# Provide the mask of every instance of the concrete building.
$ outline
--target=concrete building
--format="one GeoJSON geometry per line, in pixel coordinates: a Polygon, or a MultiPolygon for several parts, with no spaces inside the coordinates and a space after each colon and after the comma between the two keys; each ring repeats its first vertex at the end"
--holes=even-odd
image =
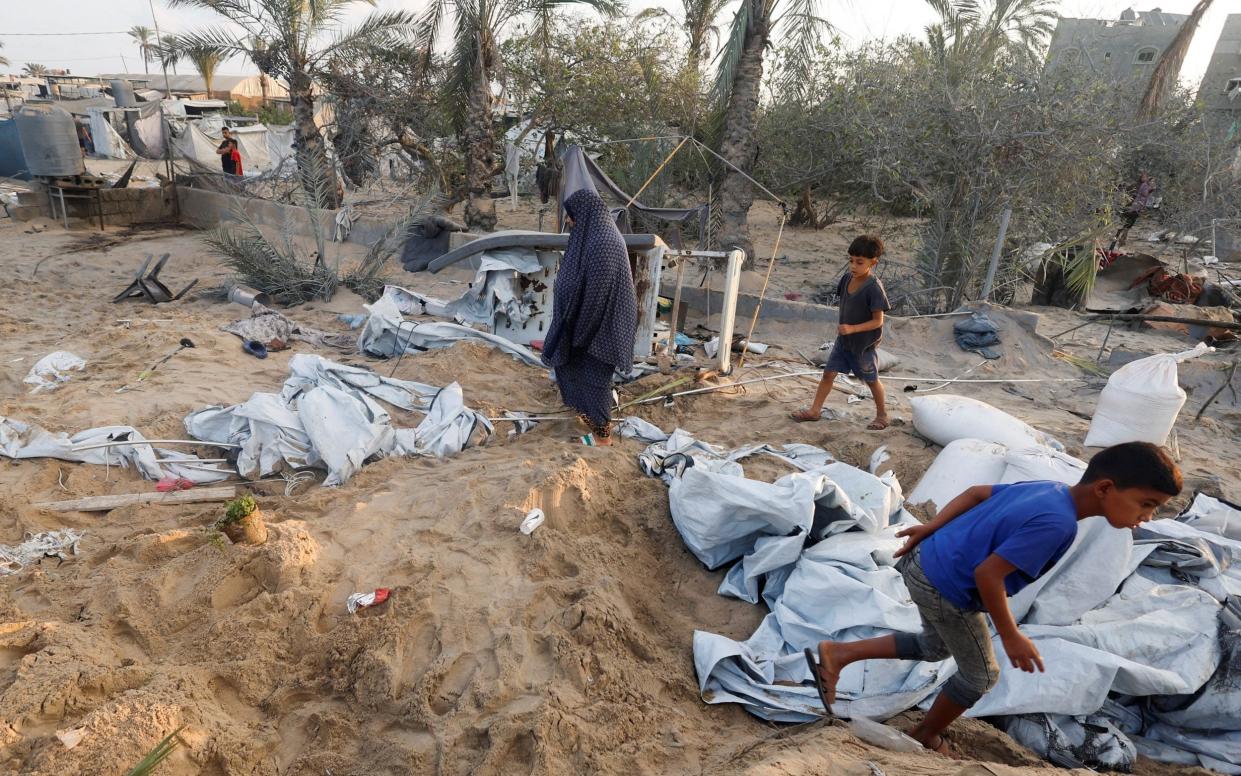
{"type": "Polygon", "coordinates": [[[1060,18],[1049,47],[1046,71],[1051,73],[1065,68],[1112,76],[1120,84],[1138,82],[1149,78],[1159,58],[1175,37],[1188,16],[1166,13],[1156,8],[1140,13],[1128,8],[1115,20],[1060,18]]]}
{"type": "Polygon", "coordinates": [[[1199,89],[1198,98],[1207,112],[1208,120],[1214,126],[1234,137],[1241,136],[1241,14],[1231,14],[1226,19],[1225,24],[1199,89]]]}
{"type": "MultiPolygon", "coordinates": [[[[212,80],[212,89],[208,95],[205,81],[197,74],[168,75],[168,84],[174,97],[193,99],[216,99],[239,102],[245,109],[254,109],[262,104],[266,93],[267,102],[288,102],[288,91],[273,79],[257,75],[215,75],[212,80]]],[[[105,74],[98,77],[106,81],[112,79],[128,80],[136,90],[157,90],[161,92],[166,88],[163,74],[105,74]]]]}

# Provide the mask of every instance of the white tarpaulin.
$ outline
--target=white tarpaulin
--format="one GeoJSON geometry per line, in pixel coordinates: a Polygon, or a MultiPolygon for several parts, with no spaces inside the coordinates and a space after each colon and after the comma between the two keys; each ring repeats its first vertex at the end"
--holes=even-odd
{"type": "MultiPolygon", "coordinates": [[[[747,479],[738,460],[679,431],[681,453],[668,456],[665,443],[652,444],[638,459],[645,471],[669,481],[670,512],[689,548],[709,566],[741,558],[729,571],[719,592],[766,605],[770,612],[750,638],[742,642],[700,630],[694,637],[694,659],[702,695],[707,703],[741,703],[753,714],[773,721],[800,722],[818,717],[823,711],[801,652],[821,640],[853,640],[897,632],[917,632],[920,620],[891,557],[902,543],[894,534],[913,518],[902,508],[899,485],[838,462],[768,483],[747,479]],[[823,510],[825,493],[839,500],[823,510]]],[[[1052,570],[1009,601],[1014,615],[1045,658],[1046,673],[1027,674],[1009,667],[998,639],[994,645],[1002,667],[999,685],[968,713],[975,717],[1049,713],[1087,718],[1119,698],[1144,698],[1170,709],[1152,726],[1129,731],[1140,750],[1161,747],[1166,759],[1183,758],[1219,769],[1221,761],[1241,774],[1241,713],[1225,711],[1241,707],[1241,642],[1220,639],[1232,599],[1241,589],[1241,543],[1167,519],[1147,524],[1136,543],[1132,533],[1113,529],[1101,517],[1081,521],[1076,542],[1052,570]],[[1217,725],[1218,744],[1205,734],[1207,723],[1217,725]]],[[[852,664],[841,673],[834,712],[841,716],[885,717],[927,702],[955,669],[952,659],[936,664],[878,660],[852,664]]],[[[629,433],[650,438],[652,431],[636,425],[629,433]]],[[[1064,729],[1064,740],[1074,740],[1073,730],[1064,729]]]]}
{"type": "Polygon", "coordinates": [[[498,316],[506,317],[511,324],[518,325],[530,319],[533,293],[520,294],[517,275],[539,273],[545,268],[539,261],[537,252],[527,248],[511,248],[484,252],[478,256],[479,263],[473,284],[458,298],[451,301],[440,300],[397,286],[385,287],[385,296],[391,296],[401,314],[408,315],[423,314],[454,319],[458,324],[476,324],[494,328],[498,316]]]}
{"type": "Polygon", "coordinates": [[[513,356],[527,365],[539,366],[541,362],[529,349],[497,335],[454,323],[406,321],[401,314],[398,299],[405,290],[389,286],[382,297],[373,304],[364,305],[370,314],[359,335],[358,346],[361,352],[372,356],[391,358],[403,352],[415,352],[449,347],[457,342],[473,340],[487,343],[513,356]]]}
{"type": "Polygon", "coordinates": [[[191,413],[184,422],[191,436],[206,441],[241,445],[236,468],[244,478],[266,476],[288,468],[317,467],[329,471],[324,486],[340,485],[354,475],[368,459],[378,455],[424,455],[441,457],[451,455],[470,445],[474,432],[480,428],[489,436],[493,429],[485,417],[465,407],[460,387],[454,383],[443,389],[418,383],[387,378],[365,369],[335,363],[314,355],[297,354],[290,361],[291,374],[280,393],[255,393],[247,402],[229,407],[211,407],[191,413]],[[416,428],[397,428],[381,402],[406,410],[425,414],[416,428]]]}
{"type": "Polygon", "coordinates": [[[67,461],[135,468],[147,479],[158,480],[168,477],[178,477],[198,483],[215,482],[232,475],[228,470],[203,464],[198,457],[152,447],[138,431],[128,426],[113,426],[90,429],[70,436],[64,433],[53,434],[35,425],[0,416],[0,456],[15,459],[50,458],[67,461]],[[85,450],[77,449],[114,441],[123,441],[131,443],[85,450]]]}

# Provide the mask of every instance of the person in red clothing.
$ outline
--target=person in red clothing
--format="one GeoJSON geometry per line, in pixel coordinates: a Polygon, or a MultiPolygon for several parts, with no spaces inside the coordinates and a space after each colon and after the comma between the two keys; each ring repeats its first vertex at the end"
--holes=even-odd
{"type": "Polygon", "coordinates": [[[234,168],[233,173],[238,176],[243,176],[243,168],[238,142],[235,138],[228,139],[229,147],[229,158],[232,160],[234,168]]]}

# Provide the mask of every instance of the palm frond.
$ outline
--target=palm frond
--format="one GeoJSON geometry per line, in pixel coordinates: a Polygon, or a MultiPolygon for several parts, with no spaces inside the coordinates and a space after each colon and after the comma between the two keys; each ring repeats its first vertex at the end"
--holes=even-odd
{"type": "Polygon", "coordinates": [[[711,93],[711,101],[719,106],[726,105],[730,97],[752,20],[753,0],[742,0],[733,18],[727,40],[717,56],[718,62],[716,77],[711,93]]]}
{"type": "Polygon", "coordinates": [[[164,738],[140,761],[127,772],[126,776],[149,776],[155,769],[164,760],[176,749],[180,742],[176,737],[185,727],[181,726],[164,738]]]}
{"type": "Polygon", "coordinates": [[[449,14],[450,8],[456,6],[455,0],[431,0],[424,13],[416,20],[414,34],[415,44],[423,54],[423,70],[429,70],[432,64],[433,51],[444,22],[449,14]]]}
{"type": "Polygon", "coordinates": [[[779,33],[785,41],[790,54],[786,61],[781,88],[798,99],[803,96],[808,85],[811,81],[816,52],[822,35],[831,31],[831,25],[816,14],[817,0],[789,0],[789,6],[776,23],[779,33]]]}
{"type": "Polygon", "coordinates": [[[373,12],[354,28],[342,31],[337,35],[313,57],[312,61],[319,62],[349,49],[361,46],[374,46],[389,49],[402,45],[414,32],[417,19],[412,13],[401,11],[373,12]]]}
{"type": "Polygon", "coordinates": [[[1153,72],[1142,100],[1139,115],[1147,119],[1153,118],[1178,78],[1184,59],[1202,18],[1214,0],[1199,0],[1189,17],[1182,25],[1175,38],[1161,56],[1153,72]]]}

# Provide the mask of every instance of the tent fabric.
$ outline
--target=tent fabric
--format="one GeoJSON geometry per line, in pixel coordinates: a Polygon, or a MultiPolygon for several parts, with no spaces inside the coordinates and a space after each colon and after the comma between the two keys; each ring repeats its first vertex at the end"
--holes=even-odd
{"type": "Polygon", "coordinates": [[[65,461],[134,468],[146,479],[159,480],[168,477],[179,477],[198,483],[217,482],[231,475],[229,470],[205,464],[196,456],[179,453],[145,444],[141,433],[129,426],[109,426],[90,429],[73,434],[51,433],[36,425],[0,416],[0,457],[15,459],[51,458],[65,461]],[[133,443],[80,451],[75,448],[112,441],[127,441],[133,443]],[[172,463],[166,460],[174,458],[182,463],[172,463]]]}
{"type": "Polygon", "coordinates": [[[401,354],[449,347],[460,341],[480,341],[497,348],[530,366],[540,366],[540,360],[529,349],[497,335],[454,323],[406,321],[401,312],[402,288],[388,287],[382,297],[374,303],[365,306],[370,314],[359,335],[358,347],[361,352],[375,357],[390,358],[401,354]]]}
{"type": "MultiPolygon", "coordinates": [[[[572,145],[565,151],[562,161],[564,168],[560,197],[561,204],[577,191],[587,187],[609,193],[614,197],[628,204],[632,198],[625,192],[577,145],[572,145]]],[[[700,234],[706,234],[708,205],[704,204],[693,208],[663,208],[649,207],[635,200],[629,207],[643,214],[668,222],[685,223],[696,219],[700,234]]]]}
{"type": "Polygon", "coordinates": [[[325,486],[343,485],[372,457],[392,455],[447,457],[469,446],[476,430],[490,435],[493,429],[487,418],[465,406],[460,387],[455,383],[443,389],[412,382],[386,378],[368,370],[336,363],[315,355],[297,354],[290,361],[290,374],[280,393],[255,393],[247,402],[229,407],[207,407],[184,418],[187,431],[195,438],[206,441],[241,445],[236,467],[241,476],[252,479],[273,474],[288,468],[326,468],[325,486]],[[396,428],[384,403],[403,410],[424,413],[423,421],[415,428],[396,428]]]}
{"type": "MultiPolygon", "coordinates": [[[[1124,759],[1128,746],[1166,761],[1198,763],[1230,774],[1241,771],[1241,629],[1241,557],[1241,542],[1173,519],[1147,523],[1140,537],[1111,528],[1102,517],[1083,520],[1074,544],[1052,570],[1009,601],[1014,615],[1042,653],[1048,672],[1030,675],[1004,666],[999,684],[969,712],[970,716],[1046,715],[1058,725],[1057,741],[1077,741],[1081,727],[1101,712],[1113,720],[1115,729],[1095,742],[1113,747],[1110,756],[1124,759]],[[1155,710],[1151,719],[1129,710],[1140,701],[1155,710]]],[[[694,663],[703,700],[709,703],[739,703],[756,716],[773,721],[802,722],[818,718],[823,711],[800,651],[822,640],[851,640],[919,629],[919,617],[891,557],[902,543],[894,534],[913,519],[904,509],[899,485],[890,474],[880,478],[836,461],[766,483],[746,478],[737,452],[721,450],[678,430],[663,440],[651,424],[625,421],[620,434],[653,441],[638,458],[641,469],[668,482],[670,513],[688,548],[709,568],[731,564],[719,593],[766,605],[769,613],[749,639],[739,641],[701,630],[693,638],[694,663]]],[[[841,673],[834,713],[840,716],[886,717],[917,705],[926,706],[955,667],[951,659],[936,664],[878,660],[850,665],[841,673]]]]}
{"type": "Polygon", "coordinates": [[[93,108],[89,112],[90,122],[89,126],[94,148],[95,155],[107,158],[120,159],[133,159],[137,156],[113,127],[107,114],[103,109],[93,108]]]}

